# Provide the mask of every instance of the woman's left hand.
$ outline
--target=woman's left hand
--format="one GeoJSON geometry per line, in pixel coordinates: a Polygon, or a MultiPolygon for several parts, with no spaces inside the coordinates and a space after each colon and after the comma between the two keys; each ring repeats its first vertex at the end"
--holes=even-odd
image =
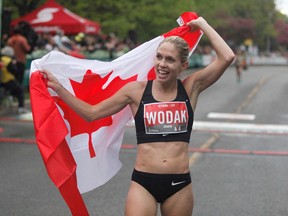
{"type": "Polygon", "coordinates": [[[185,25],[187,25],[191,27],[190,31],[195,31],[199,29],[201,29],[204,24],[207,24],[206,20],[202,17],[198,17],[197,19],[192,20],[185,25]]]}

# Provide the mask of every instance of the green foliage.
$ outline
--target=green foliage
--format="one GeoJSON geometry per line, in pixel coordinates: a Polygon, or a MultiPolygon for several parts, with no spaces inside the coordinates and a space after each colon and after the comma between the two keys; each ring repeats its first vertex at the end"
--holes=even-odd
{"type": "MultiPolygon", "coordinates": [[[[187,0],[164,0],[160,1],[148,0],[123,0],[119,1],[111,0],[97,0],[99,1],[91,0],[80,1],[74,0],[57,0],[56,2],[64,6],[70,10],[84,17],[101,23],[102,30],[104,34],[108,34],[112,32],[117,33],[115,34],[124,39],[127,35],[128,31],[133,30],[137,31],[138,41],[142,42],[155,36],[163,33],[177,26],[176,20],[183,11],[190,10],[193,4],[193,1],[187,0]]],[[[4,5],[12,7],[13,11],[13,17],[15,18],[36,8],[45,2],[44,0],[32,0],[28,1],[18,0],[4,0],[4,5]],[[26,7],[31,4],[36,7],[26,7]],[[25,10],[21,9],[25,8],[25,10]]]]}
{"type": "Polygon", "coordinates": [[[276,33],[274,28],[274,24],[276,20],[276,13],[275,4],[274,0],[240,0],[203,0],[197,4],[198,12],[207,19],[211,25],[215,27],[218,32],[227,40],[229,40],[233,42],[235,46],[239,45],[249,38],[253,40],[254,44],[258,45],[260,49],[264,50],[266,45],[267,38],[275,39],[276,33]]]}
{"type": "Polygon", "coordinates": [[[22,16],[29,12],[34,10],[44,2],[46,1],[42,0],[25,0],[27,1],[19,0],[2,0],[3,8],[8,8],[12,10],[12,17],[15,18],[22,16]]]}
{"type": "Polygon", "coordinates": [[[160,1],[146,0],[140,0],[136,1],[126,0],[117,1],[113,0],[97,1],[85,0],[87,1],[79,1],[74,7],[73,11],[81,11],[83,16],[91,19],[100,22],[104,33],[108,33],[113,32],[120,37],[125,37],[128,31],[133,30],[137,31],[139,41],[143,41],[160,34],[176,26],[176,22],[174,22],[185,9],[189,11],[189,6],[191,5],[190,1],[184,0],[164,0],[160,1]]]}
{"type": "MultiPolygon", "coordinates": [[[[91,20],[100,22],[104,35],[113,32],[120,38],[125,38],[130,30],[136,31],[138,42],[143,42],[170,30],[177,26],[176,20],[181,13],[185,11],[194,11],[205,18],[230,44],[237,46],[244,42],[245,39],[249,38],[264,51],[267,39],[276,40],[277,34],[273,24],[279,19],[287,21],[287,17],[280,15],[275,8],[275,0],[216,0],[163,0],[159,1],[149,0],[123,0],[119,1],[111,0],[87,0],[83,1],[75,0],[56,0],[56,2],[64,6],[73,12],[91,20]]],[[[46,0],[3,0],[3,7],[8,7],[12,8],[14,18],[29,12],[43,4],[46,0]]],[[[202,41],[205,43],[205,36],[202,41]]]]}

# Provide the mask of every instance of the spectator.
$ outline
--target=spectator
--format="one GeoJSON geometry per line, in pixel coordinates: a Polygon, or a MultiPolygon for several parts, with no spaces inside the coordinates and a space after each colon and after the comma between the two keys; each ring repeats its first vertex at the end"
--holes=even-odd
{"type": "Polygon", "coordinates": [[[57,49],[57,46],[55,42],[52,34],[48,32],[43,32],[43,33],[40,38],[38,45],[40,47],[46,51],[44,52],[49,52],[53,50],[57,49]]]}
{"type": "Polygon", "coordinates": [[[5,47],[7,43],[7,41],[9,37],[9,35],[5,33],[2,35],[1,42],[1,49],[5,47]]]}
{"type": "Polygon", "coordinates": [[[122,41],[118,42],[115,46],[113,53],[113,59],[117,58],[123,55],[129,51],[130,50],[128,46],[125,42],[126,41],[122,41]]]}
{"type": "Polygon", "coordinates": [[[247,69],[246,57],[244,51],[242,50],[237,50],[236,55],[235,61],[236,73],[237,81],[238,83],[241,82],[242,76],[242,71],[247,69]]]}
{"type": "Polygon", "coordinates": [[[1,74],[0,78],[1,86],[3,86],[5,90],[9,91],[9,93],[13,96],[17,98],[18,102],[18,112],[19,114],[28,112],[28,110],[24,108],[24,92],[23,88],[16,79],[14,75],[18,73],[17,66],[18,65],[16,60],[14,56],[14,51],[12,47],[6,46],[1,50],[1,64],[2,62],[1,74]]]}
{"type": "Polygon", "coordinates": [[[22,86],[24,77],[26,62],[26,54],[30,52],[31,50],[31,48],[27,40],[21,33],[21,29],[18,25],[14,28],[13,35],[8,39],[7,44],[7,45],[12,47],[15,52],[15,56],[17,61],[17,72],[15,75],[16,80],[17,80],[22,86]]]}
{"type": "Polygon", "coordinates": [[[87,45],[86,41],[85,40],[85,34],[82,32],[78,33],[74,38],[74,40],[79,49],[83,48],[81,47],[86,47],[87,45]]]}

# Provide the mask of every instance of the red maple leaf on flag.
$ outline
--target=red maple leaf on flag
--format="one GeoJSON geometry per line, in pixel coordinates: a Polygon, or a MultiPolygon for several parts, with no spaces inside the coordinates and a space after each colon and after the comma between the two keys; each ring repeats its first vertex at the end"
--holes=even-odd
{"type": "MultiPolygon", "coordinates": [[[[87,70],[86,74],[84,76],[82,83],[79,83],[70,79],[70,82],[73,89],[76,97],[88,103],[93,105],[98,103],[108,98],[118,91],[122,87],[129,82],[137,80],[137,75],[131,77],[123,81],[119,76],[114,78],[106,88],[102,89],[103,86],[107,81],[113,71],[112,71],[102,78],[100,75],[91,72],[91,70],[87,70]]],[[[81,117],[73,110],[61,99],[58,97],[54,97],[56,103],[61,107],[64,112],[64,118],[69,122],[71,129],[71,137],[84,133],[88,133],[89,139],[88,143],[89,147],[90,157],[95,157],[96,155],[92,142],[92,133],[96,131],[102,127],[108,126],[112,124],[112,120],[111,116],[96,120],[92,122],[88,122],[81,117]]]]}

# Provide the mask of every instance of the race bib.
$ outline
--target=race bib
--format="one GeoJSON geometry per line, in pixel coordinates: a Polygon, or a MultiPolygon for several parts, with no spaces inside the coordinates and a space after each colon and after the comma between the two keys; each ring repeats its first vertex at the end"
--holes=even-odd
{"type": "Polygon", "coordinates": [[[188,119],[188,113],[187,108],[185,102],[158,102],[160,103],[144,104],[144,122],[145,126],[146,134],[165,134],[178,133],[182,133],[187,131],[188,119]]]}

